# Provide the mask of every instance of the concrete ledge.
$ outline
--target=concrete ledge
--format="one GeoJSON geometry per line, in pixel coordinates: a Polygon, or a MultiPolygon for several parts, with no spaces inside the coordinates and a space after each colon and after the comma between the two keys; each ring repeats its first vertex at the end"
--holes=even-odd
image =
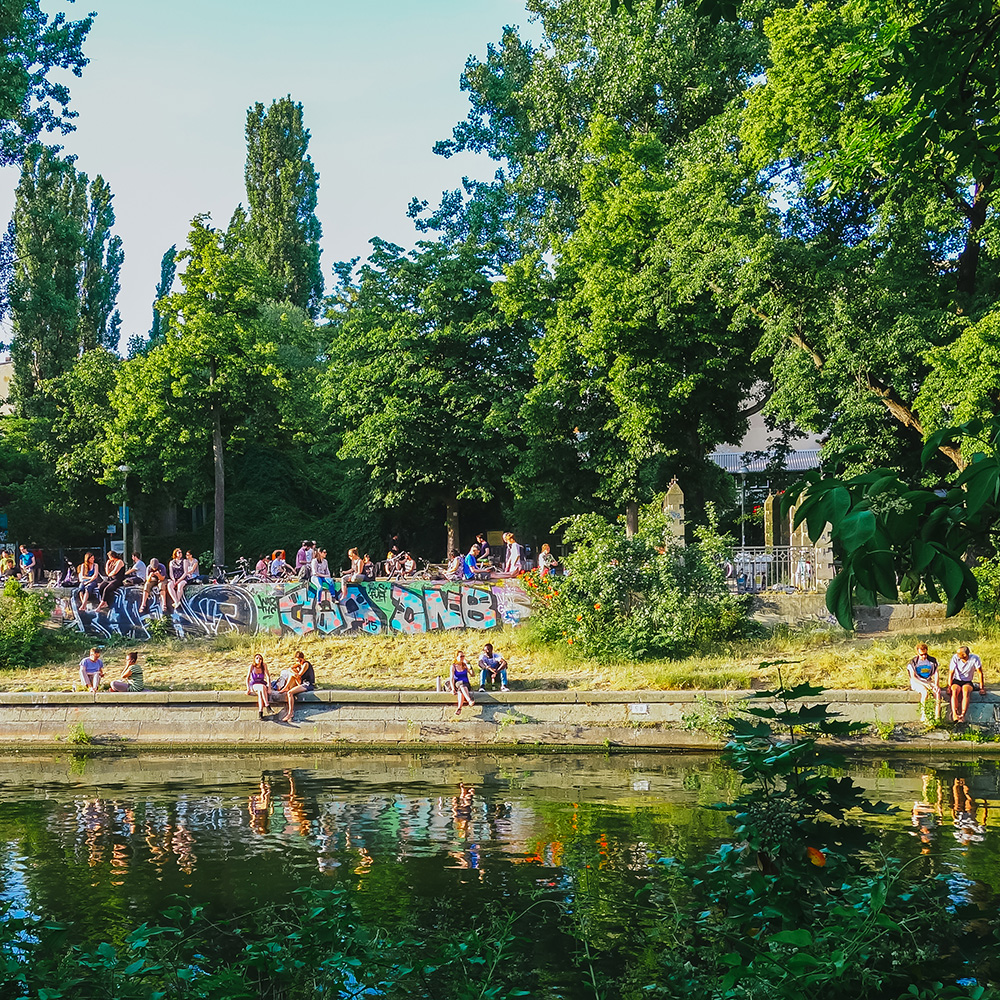
{"type": "MultiPolygon", "coordinates": [[[[445,692],[409,691],[341,691],[326,689],[306,694],[299,701],[294,723],[278,722],[278,712],[258,720],[255,699],[241,691],[140,692],[136,693],[30,692],[0,694],[0,746],[63,742],[80,729],[104,744],[169,745],[357,745],[386,746],[457,745],[465,747],[510,746],[561,746],[679,748],[718,746],[718,739],[683,724],[694,703],[704,699],[721,713],[750,697],[751,692],[731,690],[687,691],[529,691],[474,693],[475,705],[456,717],[453,696],[445,692]]],[[[899,690],[863,691],[829,690],[807,703],[828,705],[842,720],[916,727],[919,722],[919,700],[914,692],[899,690]]],[[[968,721],[991,731],[1000,729],[1000,696],[991,692],[985,698],[974,695],[968,721]]],[[[948,732],[936,731],[924,740],[940,746],[948,732]]],[[[759,707],[775,706],[773,701],[758,700],[759,707]]]]}

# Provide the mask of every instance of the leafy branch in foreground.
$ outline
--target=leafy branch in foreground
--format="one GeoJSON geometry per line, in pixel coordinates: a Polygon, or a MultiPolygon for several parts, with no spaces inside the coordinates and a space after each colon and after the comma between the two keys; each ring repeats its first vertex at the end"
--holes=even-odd
{"type": "Polygon", "coordinates": [[[785,513],[796,503],[795,528],[805,520],[810,538],[817,540],[828,525],[842,568],[827,590],[826,606],[844,628],[853,629],[853,603],[873,605],[881,598],[896,602],[900,591],[916,594],[922,587],[933,600],[947,599],[947,615],[954,615],[977,595],[978,585],[965,559],[970,552],[993,546],[992,533],[1000,515],[1000,459],[1000,416],[939,430],[927,439],[921,458],[925,470],[944,442],[961,441],[963,454],[975,449],[954,481],[936,488],[906,484],[892,471],[880,468],[845,480],[812,472],[788,491],[781,504],[785,513]]]}

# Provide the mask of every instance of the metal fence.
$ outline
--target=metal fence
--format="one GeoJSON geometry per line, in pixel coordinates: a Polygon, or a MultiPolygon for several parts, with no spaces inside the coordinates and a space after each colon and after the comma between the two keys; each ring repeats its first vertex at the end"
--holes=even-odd
{"type": "Polygon", "coordinates": [[[735,549],[731,562],[731,569],[727,565],[727,573],[734,589],[739,593],[754,593],[762,591],[780,589],[792,589],[802,592],[816,592],[824,585],[819,578],[825,575],[821,569],[821,558],[829,559],[829,555],[812,547],[789,546],[757,547],[743,547],[735,549]]]}

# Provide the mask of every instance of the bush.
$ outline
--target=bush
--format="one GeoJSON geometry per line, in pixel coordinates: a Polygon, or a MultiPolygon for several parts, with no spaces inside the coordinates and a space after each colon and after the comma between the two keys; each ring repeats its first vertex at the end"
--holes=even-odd
{"type": "Polygon", "coordinates": [[[50,613],[53,605],[51,595],[27,591],[15,579],[8,579],[0,596],[0,669],[25,668],[42,660],[42,628],[50,613]]]}
{"type": "Polygon", "coordinates": [[[686,547],[667,543],[667,523],[659,502],[642,510],[639,532],[630,540],[622,528],[592,513],[571,518],[556,526],[565,528],[564,540],[575,548],[565,560],[566,576],[540,578],[537,573],[526,574],[523,580],[532,598],[533,611],[528,623],[530,633],[543,641],[564,643],[583,654],[605,661],[659,657],[680,657],[748,634],[751,599],[731,594],[722,567],[731,542],[716,531],[713,511],[709,528],[696,529],[696,543],[686,547]]]}
{"type": "Polygon", "coordinates": [[[981,562],[971,570],[978,583],[978,592],[976,597],[968,602],[967,606],[981,632],[986,635],[996,635],[1000,630],[1000,556],[994,556],[981,562]]]}

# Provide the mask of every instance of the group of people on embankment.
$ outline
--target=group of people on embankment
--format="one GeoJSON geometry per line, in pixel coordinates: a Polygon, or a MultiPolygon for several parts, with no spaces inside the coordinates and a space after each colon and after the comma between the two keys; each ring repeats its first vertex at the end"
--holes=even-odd
{"type": "MultiPolygon", "coordinates": [[[[965,723],[977,674],[979,692],[982,697],[986,692],[983,667],[980,657],[972,653],[968,645],[960,645],[950,661],[945,689],[949,692],[952,722],[965,723]]],[[[919,642],[916,647],[915,655],[907,664],[907,668],[911,689],[921,694],[925,719],[928,716],[926,701],[934,699],[934,718],[941,721],[944,709],[938,660],[930,654],[927,642],[919,642]]]]}

